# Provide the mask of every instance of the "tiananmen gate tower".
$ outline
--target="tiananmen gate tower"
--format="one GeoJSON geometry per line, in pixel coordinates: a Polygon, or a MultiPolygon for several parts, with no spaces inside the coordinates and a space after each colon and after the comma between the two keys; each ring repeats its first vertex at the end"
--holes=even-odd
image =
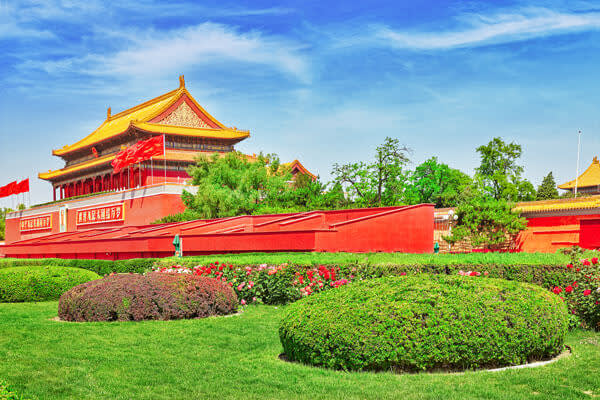
{"type": "Polygon", "coordinates": [[[250,136],[250,132],[227,127],[213,117],[197,103],[185,87],[184,77],[181,75],[179,88],[114,115],[108,110],[106,120],[92,133],[73,144],[54,150],[52,154],[62,158],[65,162],[64,168],[38,174],[39,178],[52,183],[54,200],[107,191],[142,187],[162,181],[180,183],[189,177],[186,171],[199,153],[229,152],[234,150],[234,145],[250,136]],[[165,134],[166,155],[154,158],[152,166],[149,160],[114,175],[111,164],[117,153],[123,148],[154,136],[165,134]]]}

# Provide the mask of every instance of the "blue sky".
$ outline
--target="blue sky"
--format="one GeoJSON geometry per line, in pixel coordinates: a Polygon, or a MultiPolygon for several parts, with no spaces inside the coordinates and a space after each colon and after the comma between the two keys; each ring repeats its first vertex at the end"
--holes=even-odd
{"type": "MultiPolygon", "coordinates": [[[[577,130],[582,129],[582,170],[600,150],[600,1],[497,1],[491,2],[439,1],[340,1],[156,2],[144,0],[110,2],[72,1],[17,2],[0,0],[0,139],[0,184],[28,176],[32,178],[32,203],[50,200],[49,184],[36,178],[38,172],[63,167],[61,160],[51,155],[51,150],[72,143],[93,131],[105,118],[108,105],[115,113],[178,87],[178,75],[185,74],[188,90],[211,114],[227,125],[250,130],[252,137],[237,147],[243,152],[277,152],[284,161],[299,158],[307,167],[328,181],[332,164],[368,159],[386,136],[392,136],[413,149],[413,166],[434,155],[453,167],[472,173],[479,161],[474,149],[497,135],[522,145],[525,175],[537,186],[545,174],[553,170],[558,183],[574,178],[577,130]]],[[[11,205],[6,198],[0,206],[11,205]]]]}

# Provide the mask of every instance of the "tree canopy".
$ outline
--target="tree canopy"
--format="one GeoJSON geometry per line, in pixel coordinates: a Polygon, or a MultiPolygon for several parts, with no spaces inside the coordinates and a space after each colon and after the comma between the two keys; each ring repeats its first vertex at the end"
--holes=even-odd
{"type": "Polygon", "coordinates": [[[518,212],[513,211],[513,204],[503,199],[497,200],[488,196],[476,196],[462,203],[456,208],[457,224],[452,230],[451,235],[444,237],[447,242],[453,244],[460,241],[467,240],[475,247],[483,246],[490,249],[496,249],[501,248],[513,240],[516,235],[526,227],[527,223],[526,219],[520,216],[518,212]]]}
{"type": "Polygon", "coordinates": [[[334,164],[332,173],[334,185],[339,185],[348,193],[349,201],[354,202],[356,206],[362,207],[389,206],[399,204],[402,200],[406,175],[403,168],[409,161],[408,155],[410,148],[400,145],[399,140],[390,137],[386,137],[383,144],[377,147],[374,159],[370,162],[358,162],[343,164],[334,164]]]}
{"type": "Polygon", "coordinates": [[[436,204],[436,207],[446,207],[455,206],[460,200],[461,196],[473,182],[471,177],[457,169],[450,168],[447,164],[439,163],[437,157],[432,157],[416,167],[414,171],[409,174],[404,197],[409,204],[430,203],[436,204]]]}
{"type": "Polygon", "coordinates": [[[536,199],[538,200],[555,199],[559,197],[559,195],[554,177],[552,172],[549,172],[544,178],[537,190],[536,199]]]}
{"type": "Polygon", "coordinates": [[[521,178],[524,168],[516,162],[521,157],[522,149],[521,145],[514,143],[505,143],[501,138],[497,137],[491,140],[488,144],[477,147],[476,151],[480,154],[481,163],[477,170],[477,178],[481,185],[483,192],[497,200],[522,201],[526,201],[535,199],[535,190],[533,185],[528,181],[521,178]]]}

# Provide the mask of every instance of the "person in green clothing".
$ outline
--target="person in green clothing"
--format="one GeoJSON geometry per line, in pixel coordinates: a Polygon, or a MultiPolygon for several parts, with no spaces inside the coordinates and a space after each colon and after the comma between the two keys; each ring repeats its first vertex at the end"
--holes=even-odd
{"type": "Polygon", "coordinates": [[[181,249],[182,245],[182,241],[179,236],[179,234],[176,234],[172,243],[175,248],[175,257],[182,257],[182,253],[181,249]]]}

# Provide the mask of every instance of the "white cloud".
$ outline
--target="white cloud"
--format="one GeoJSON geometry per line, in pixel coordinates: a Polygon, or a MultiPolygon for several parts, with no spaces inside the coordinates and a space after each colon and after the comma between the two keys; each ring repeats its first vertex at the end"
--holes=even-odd
{"type": "Polygon", "coordinates": [[[563,13],[541,8],[520,10],[516,12],[489,14],[466,14],[458,17],[458,28],[450,30],[422,32],[418,31],[405,31],[395,30],[387,26],[375,28],[371,38],[379,42],[384,42],[391,47],[422,50],[448,49],[462,47],[474,47],[490,44],[505,43],[571,32],[600,29],[600,12],[563,13]]]}
{"type": "Polygon", "coordinates": [[[32,70],[41,70],[51,75],[72,72],[87,74],[95,76],[127,79],[132,78],[150,78],[181,72],[189,68],[230,63],[241,71],[250,64],[258,65],[288,74],[303,82],[310,81],[309,69],[303,53],[304,46],[300,44],[284,38],[264,34],[258,31],[243,32],[226,25],[207,22],[194,26],[179,29],[163,31],[149,30],[138,30],[107,32],[96,32],[97,36],[110,37],[112,43],[120,43],[116,51],[101,53],[95,52],[84,55],[75,55],[57,60],[29,60],[23,63],[22,68],[32,70]]]}

